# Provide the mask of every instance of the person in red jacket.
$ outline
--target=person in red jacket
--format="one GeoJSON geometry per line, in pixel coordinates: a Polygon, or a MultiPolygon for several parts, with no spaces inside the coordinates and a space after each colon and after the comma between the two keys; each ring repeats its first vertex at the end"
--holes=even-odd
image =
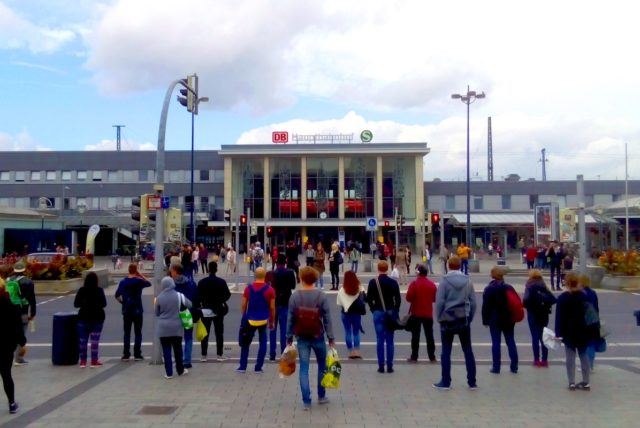
{"type": "Polygon", "coordinates": [[[528,269],[532,269],[534,268],[534,264],[537,256],[538,250],[532,243],[530,246],[526,248],[525,253],[527,268],[528,269]]]}
{"type": "Polygon", "coordinates": [[[422,263],[417,266],[418,275],[416,279],[410,283],[406,296],[406,300],[410,303],[410,311],[411,316],[410,320],[411,342],[411,355],[406,361],[414,363],[418,361],[418,355],[421,329],[424,329],[427,343],[427,350],[430,362],[436,362],[434,337],[433,332],[433,304],[435,301],[437,288],[435,283],[427,277],[428,271],[428,267],[422,263]]]}

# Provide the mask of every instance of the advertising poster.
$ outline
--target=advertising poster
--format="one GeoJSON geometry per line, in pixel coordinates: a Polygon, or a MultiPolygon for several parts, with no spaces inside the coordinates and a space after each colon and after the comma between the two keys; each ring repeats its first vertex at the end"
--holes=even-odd
{"type": "Polygon", "coordinates": [[[166,240],[172,242],[177,242],[181,241],[182,221],[182,211],[178,208],[170,208],[165,211],[166,212],[165,231],[166,240]]]}
{"type": "Polygon", "coordinates": [[[576,242],[576,214],[574,210],[565,208],[560,210],[560,242],[576,242]]]}

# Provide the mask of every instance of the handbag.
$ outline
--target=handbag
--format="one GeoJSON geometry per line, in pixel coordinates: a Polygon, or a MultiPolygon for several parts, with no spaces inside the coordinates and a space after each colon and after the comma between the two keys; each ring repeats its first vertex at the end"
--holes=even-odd
{"type": "Polygon", "coordinates": [[[202,342],[208,335],[208,333],[204,324],[202,320],[198,320],[195,326],[195,337],[198,342],[202,342]]]}
{"type": "Polygon", "coordinates": [[[385,314],[384,325],[386,329],[392,332],[399,329],[403,329],[405,326],[399,326],[398,321],[398,316],[396,311],[392,309],[387,311],[382,293],[380,284],[378,278],[375,279],[377,286],[378,292],[381,300],[381,304],[383,308],[385,314]]]}
{"type": "Polygon", "coordinates": [[[186,299],[182,293],[178,293],[179,297],[179,317],[182,323],[184,329],[193,329],[193,317],[189,309],[186,307],[184,299],[186,299]],[[182,308],[184,305],[185,309],[183,311],[182,308]]]}

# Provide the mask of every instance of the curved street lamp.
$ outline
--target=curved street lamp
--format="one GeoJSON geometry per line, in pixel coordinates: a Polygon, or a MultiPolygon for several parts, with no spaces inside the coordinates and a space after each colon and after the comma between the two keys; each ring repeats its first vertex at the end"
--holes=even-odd
{"type": "Polygon", "coordinates": [[[467,106],[466,152],[466,241],[466,245],[473,249],[473,245],[471,241],[470,201],[470,157],[469,120],[470,104],[476,100],[485,98],[484,92],[476,93],[478,92],[469,90],[469,86],[468,85],[466,94],[452,94],[451,99],[458,99],[467,106]]]}
{"type": "MultiPolygon", "coordinates": [[[[49,198],[45,197],[39,197],[38,204],[39,202],[39,209],[41,210],[45,210],[49,208],[53,208],[54,206],[53,202],[49,198]]],[[[39,251],[43,251],[43,242],[44,226],[44,222],[45,214],[41,212],[41,230],[39,247],[39,251]]]]}

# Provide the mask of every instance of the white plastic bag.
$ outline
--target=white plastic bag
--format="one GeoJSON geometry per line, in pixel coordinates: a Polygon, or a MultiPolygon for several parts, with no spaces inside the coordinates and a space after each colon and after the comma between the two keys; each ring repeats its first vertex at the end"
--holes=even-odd
{"type": "Polygon", "coordinates": [[[557,340],[555,334],[552,330],[547,327],[543,327],[542,340],[544,344],[547,348],[551,350],[556,351],[560,349],[561,341],[557,340]]]}
{"type": "Polygon", "coordinates": [[[390,277],[397,280],[400,278],[400,274],[398,269],[396,268],[398,267],[394,267],[391,273],[390,277]]]}

